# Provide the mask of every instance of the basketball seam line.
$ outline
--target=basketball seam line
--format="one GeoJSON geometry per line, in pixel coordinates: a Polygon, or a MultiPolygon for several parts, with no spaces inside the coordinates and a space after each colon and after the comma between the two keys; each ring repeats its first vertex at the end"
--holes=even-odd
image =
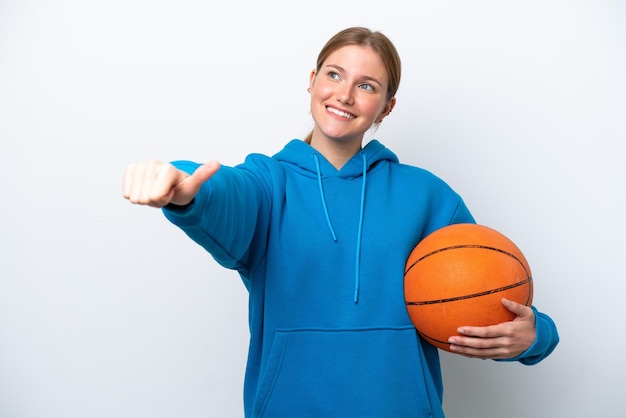
{"type": "Polygon", "coordinates": [[[424,339],[432,341],[432,342],[441,344],[449,346],[451,345],[451,343],[447,341],[438,340],[438,339],[431,337],[423,333],[418,331],[418,334],[424,338],[424,339]]]}
{"type": "Polygon", "coordinates": [[[494,289],[486,291],[468,295],[454,297],[435,300],[416,302],[406,302],[406,305],[426,305],[442,303],[450,302],[473,298],[487,295],[496,293],[523,285],[531,282],[533,278],[529,278],[524,281],[494,289]]]}
{"type": "Polygon", "coordinates": [[[465,244],[463,245],[458,245],[441,248],[426,254],[421,257],[412,263],[406,270],[404,274],[405,275],[419,262],[428,257],[441,252],[449,250],[465,248],[473,248],[486,249],[499,252],[509,256],[513,258],[520,263],[526,272],[528,277],[530,275],[526,268],[524,264],[516,255],[495,247],[488,246],[477,244],[465,244]]]}

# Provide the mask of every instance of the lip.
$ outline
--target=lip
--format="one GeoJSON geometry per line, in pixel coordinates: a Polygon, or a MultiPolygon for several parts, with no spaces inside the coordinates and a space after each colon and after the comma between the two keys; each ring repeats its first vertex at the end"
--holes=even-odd
{"type": "Polygon", "coordinates": [[[356,115],[343,109],[334,106],[326,105],[325,107],[328,113],[329,113],[340,118],[347,120],[352,120],[356,118],[356,115]]]}

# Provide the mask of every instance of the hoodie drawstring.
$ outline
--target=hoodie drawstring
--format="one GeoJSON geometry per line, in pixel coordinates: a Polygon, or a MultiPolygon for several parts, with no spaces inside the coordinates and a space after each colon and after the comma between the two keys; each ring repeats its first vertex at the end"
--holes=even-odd
{"type": "MultiPolygon", "coordinates": [[[[360,261],[362,238],[362,233],[364,213],[365,196],[366,186],[367,161],[365,152],[361,152],[363,163],[363,169],[361,194],[360,203],[359,223],[358,227],[356,248],[355,265],[354,303],[358,303],[360,284],[360,261]]],[[[329,215],[326,202],[323,188],[319,158],[318,153],[313,153],[316,166],[319,190],[322,203],[328,227],[331,233],[333,241],[337,241],[336,235],[332,226],[329,215]]]]}
{"type": "Polygon", "coordinates": [[[360,205],[360,211],[358,231],[357,240],[356,257],[355,274],[355,284],[354,303],[358,303],[358,299],[360,287],[360,259],[362,235],[362,231],[364,212],[365,195],[366,185],[366,179],[367,165],[366,156],[365,152],[360,152],[363,160],[363,168],[362,185],[360,205]]]}
{"type": "Polygon", "coordinates": [[[337,240],[335,233],[330,220],[323,190],[320,165],[319,161],[319,157],[317,153],[314,153],[313,155],[316,165],[318,180],[319,189],[323,207],[328,227],[331,233],[334,242],[338,241],[337,240]]]}

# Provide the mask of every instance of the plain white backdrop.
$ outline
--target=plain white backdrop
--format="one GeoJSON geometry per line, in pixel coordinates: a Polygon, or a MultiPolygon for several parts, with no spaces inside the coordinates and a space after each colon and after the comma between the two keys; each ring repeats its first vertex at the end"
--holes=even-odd
{"type": "Polygon", "coordinates": [[[535,306],[554,317],[562,341],[551,357],[535,367],[467,359],[444,353],[445,408],[450,418],[521,417],[623,417],[626,409],[626,338],[620,328],[625,317],[626,155],[626,7],[623,1],[370,1],[312,2],[239,0],[230,2],[121,0],[0,0],[0,174],[2,179],[0,215],[0,418],[158,418],[241,417],[243,375],[247,349],[247,300],[237,274],[221,269],[207,254],[167,222],[157,209],[129,205],[121,196],[121,174],[128,163],[147,159],[240,162],[250,152],[274,153],[293,137],[303,137],[311,127],[306,88],[319,49],[331,35],[347,26],[362,25],[385,32],[396,44],[403,59],[403,76],[394,112],[373,135],[397,153],[402,161],[431,169],[462,194],[478,221],[509,235],[527,255],[535,280],[535,306]]]}

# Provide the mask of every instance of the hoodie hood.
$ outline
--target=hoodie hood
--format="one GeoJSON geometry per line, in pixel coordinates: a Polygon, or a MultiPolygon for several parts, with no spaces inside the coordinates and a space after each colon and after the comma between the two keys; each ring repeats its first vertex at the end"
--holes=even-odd
{"type": "Polygon", "coordinates": [[[318,169],[313,155],[317,154],[319,158],[320,172],[322,179],[330,177],[336,177],[349,179],[358,177],[363,175],[363,157],[365,157],[366,165],[366,172],[375,166],[378,162],[386,160],[393,163],[398,163],[398,159],[396,155],[377,140],[372,140],[361,150],[354,156],[339,170],[329,163],[323,155],[302,140],[294,139],[287,144],[274,158],[280,161],[296,165],[304,173],[314,177],[318,177],[318,169]]]}

